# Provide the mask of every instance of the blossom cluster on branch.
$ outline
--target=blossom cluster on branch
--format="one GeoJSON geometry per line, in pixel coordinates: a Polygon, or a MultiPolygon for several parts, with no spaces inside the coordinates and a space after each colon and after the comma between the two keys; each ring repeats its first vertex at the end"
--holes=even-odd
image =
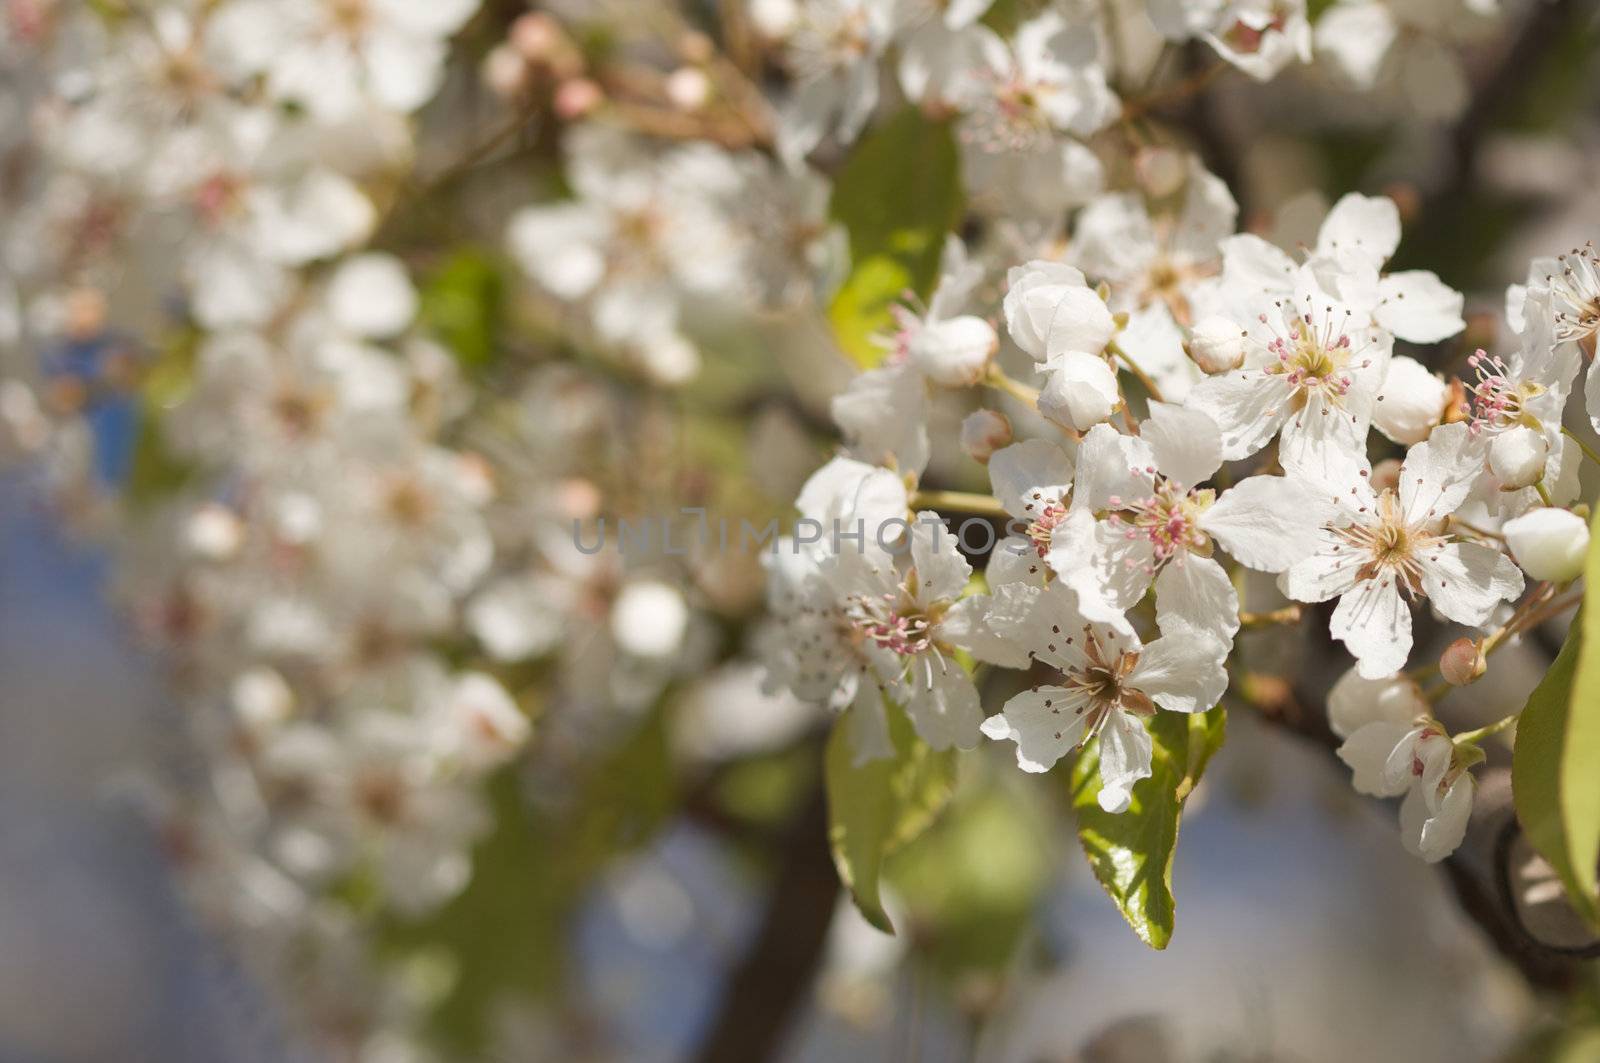
{"type": "MultiPolygon", "coordinates": [[[[3,436],[44,464],[61,510],[116,544],[118,591],[139,631],[166,652],[187,701],[200,778],[152,781],[145,800],[197,899],[294,1001],[307,1037],[358,1058],[408,1058],[430,1000],[377,973],[388,924],[427,921],[470,889],[473,851],[495,829],[491,781],[523,767],[520,795],[560,820],[582,761],[613,752],[651,708],[678,698],[713,707],[673,758],[716,760],[762,747],[749,712],[790,738],[833,710],[849,755],[828,760],[829,794],[874,771],[1009,742],[1023,771],[1046,772],[1071,754],[1087,777],[1078,814],[1106,838],[1159,802],[1180,807],[1221,738],[1220,705],[1239,703],[1241,628],[1320,617],[1355,662],[1329,694],[1330,723],[1360,792],[1398,798],[1405,846],[1438,861],[1462,842],[1489,727],[1455,735],[1433,712],[1441,693],[1479,678],[1500,646],[1576,605],[1589,539],[1578,471],[1593,456],[1563,424],[1586,360],[1582,405],[1600,430],[1600,260],[1589,245],[1533,264],[1505,298],[1503,340],[1445,363],[1466,329],[1463,296],[1427,270],[1388,268],[1402,242],[1405,196],[1343,195],[1308,240],[1269,239],[1185,123],[1219,79],[1247,93],[1282,77],[1421,125],[1449,122],[1469,104],[1463,48],[1492,34],[1501,13],[1479,0],[1038,0],[750,0],[706,7],[649,0],[550,0],[527,12],[466,0],[14,0],[0,10],[0,66],[17,91],[0,143],[5,172],[0,341],[45,365],[0,383],[3,436]],[[687,503],[765,520],[797,494],[798,524],[757,562],[699,549],[676,561],[583,549],[583,532],[687,503]],[[1413,660],[1412,615],[1423,608],[1466,632],[1437,665],[1413,660]],[[132,468],[115,471],[107,410],[137,390],[132,468]],[[841,449],[819,469],[806,411],[827,393],[841,449]],[[754,378],[764,413],[725,399],[754,378]],[[683,454],[735,452],[736,474],[683,454]],[[458,196],[460,184],[490,171],[507,180],[458,196]]],[[[864,913],[884,926],[876,891],[837,840],[861,828],[835,797],[835,858],[864,913]]],[[[1101,876],[1127,913],[1135,886],[1101,876]]]]}

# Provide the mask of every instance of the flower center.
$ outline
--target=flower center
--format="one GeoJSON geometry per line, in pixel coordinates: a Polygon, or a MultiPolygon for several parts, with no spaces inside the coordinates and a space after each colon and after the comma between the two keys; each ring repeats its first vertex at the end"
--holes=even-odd
{"type": "Polygon", "coordinates": [[[846,604],[846,616],[852,629],[869,642],[900,656],[913,656],[932,648],[930,619],[915,605],[904,602],[901,595],[891,592],[879,596],[855,595],[846,604]]]}
{"type": "Polygon", "coordinates": [[[1101,643],[1093,626],[1086,623],[1083,628],[1083,650],[1087,659],[1083,665],[1062,672],[1062,686],[1087,696],[1076,711],[1076,715],[1093,714],[1084,734],[1084,741],[1097,734],[1112,710],[1120,710],[1143,716],[1153,715],[1156,707],[1144,693],[1128,685],[1127,681],[1141,657],[1138,651],[1120,651],[1113,654],[1101,643]]]}
{"type": "Polygon", "coordinates": [[[1049,135],[1049,124],[1041,106],[1043,94],[1049,91],[1049,86],[1030,82],[1015,74],[1006,75],[985,68],[975,76],[992,84],[975,106],[962,130],[962,138],[987,153],[996,154],[1024,151],[1036,146],[1049,135]]]}
{"type": "Polygon", "coordinates": [[[1527,402],[1546,391],[1541,385],[1530,381],[1514,382],[1505,363],[1497,357],[1492,357],[1480,348],[1468,360],[1478,379],[1468,386],[1472,394],[1470,406],[1470,431],[1475,434],[1485,431],[1496,433],[1517,425],[1539,428],[1541,422],[1525,410],[1527,402]]]}
{"type": "Polygon", "coordinates": [[[1547,278],[1557,302],[1556,313],[1555,338],[1560,342],[1573,341],[1582,344],[1590,356],[1595,353],[1596,337],[1600,330],[1600,259],[1591,241],[1582,248],[1557,257],[1561,267],[1561,276],[1547,278]]]}
{"type": "Polygon", "coordinates": [[[1393,578],[1407,595],[1415,597],[1422,593],[1422,556],[1443,544],[1444,539],[1421,524],[1407,524],[1397,494],[1391,489],[1384,492],[1378,500],[1376,521],[1366,524],[1355,524],[1337,530],[1338,537],[1366,557],[1357,573],[1358,581],[1386,577],[1393,578]]]}
{"type": "MultiPolygon", "coordinates": [[[[1121,528],[1127,541],[1146,540],[1152,544],[1153,558],[1143,566],[1150,573],[1180,552],[1191,551],[1202,554],[1209,553],[1210,539],[1198,525],[1202,514],[1216,499],[1212,489],[1187,490],[1180,484],[1158,475],[1153,493],[1143,499],[1129,500],[1114,495],[1108,500],[1111,510],[1107,518],[1110,523],[1121,528]]],[[[1156,474],[1153,467],[1132,470],[1136,474],[1156,474]]],[[[1140,563],[1130,557],[1127,563],[1131,567],[1140,563]]]]}
{"type": "MultiPolygon", "coordinates": [[[[1347,310],[1337,317],[1331,307],[1325,307],[1321,321],[1311,306],[1302,312],[1293,312],[1284,306],[1285,329],[1267,344],[1267,351],[1277,360],[1265,368],[1268,374],[1280,376],[1294,390],[1296,407],[1303,406],[1311,394],[1318,393],[1335,405],[1341,405],[1353,382],[1351,371],[1356,351],[1349,328],[1350,314],[1347,310]]],[[[1355,368],[1365,368],[1370,362],[1363,359],[1355,368]]],[[[1263,313],[1258,319],[1265,325],[1270,319],[1263,313]]]]}
{"type": "Polygon", "coordinates": [[[1052,544],[1054,531],[1067,520],[1068,510],[1060,501],[1046,503],[1035,519],[1029,523],[1025,533],[1033,545],[1039,557],[1043,558],[1048,554],[1052,544]]]}

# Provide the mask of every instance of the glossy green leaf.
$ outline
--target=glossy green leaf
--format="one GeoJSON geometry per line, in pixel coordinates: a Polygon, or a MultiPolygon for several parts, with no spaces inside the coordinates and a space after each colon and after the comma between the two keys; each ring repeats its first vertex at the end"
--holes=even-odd
{"type": "Polygon", "coordinates": [[[939,260],[946,234],[959,223],[963,206],[958,153],[948,124],[928,121],[916,108],[907,108],[867,136],[859,145],[836,178],[829,214],[844,225],[849,235],[852,269],[830,306],[829,315],[841,347],[862,366],[877,365],[883,353],[872,341],[873,335],[891,328],[891,306],[908,290],[926,298],[937,280],[939,260]]]}
{"type": "MultiPolygon", "coordinates": [[[[1573,908],[1592,924],[1600,927],[1600,777],[1600,609],[1587,608],[1575,618],[1560,654],[1528,701],[1519,719],[1513,763],[1513,786],[1516,811],[1531,844],[1558,872],[1573,908]]],[[[1595,587],[1600,579],[1600,517],[1598,513],[1591,529],[1591,546],[1585,569],[1586,585],[1595,587]]]]}
{"type": "Polygon", "coordinates": [[[880,884],[885,859],[927,830],[948,802],[955,787],[956,769],[954,751],[935,752],[915,736],[901,709],[886,705],[896,756],[856,766],[847,717],[836,722],[828,741],[825,760],[825,778],[829,815],[829,841],[838,875],[867,921],[888,934],[894,929],[881,903],[880,884]]]}
{"type": "Polygon", "coordinates": [[[1100,784],[1098,741],[1092,743],[1077,757],[1070,776],[1072,800],[1079,822],[1079,839],[1093,871],[1139,938],[1154,949],[1164,949],[1170,940],[1175,918],[1172,872],[1183,805],[1225,735],[1225,710],[1219,707],[1201,715],[1158,711],[1149,724],[1153,747],[1152,775],[1134,785],[1130,807],[1121,814],[1105,813],[1098,804],[1100,784]]]}

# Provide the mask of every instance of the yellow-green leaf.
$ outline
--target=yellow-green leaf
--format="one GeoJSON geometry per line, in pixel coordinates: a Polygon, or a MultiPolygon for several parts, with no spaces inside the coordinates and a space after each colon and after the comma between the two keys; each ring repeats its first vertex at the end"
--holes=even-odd
{"type": "MultiPolygon", "coordinates": [[[[1600,928],[1600,776],[1600,609],[1584,608],[1574,620],[1560,654],[1530,698],[1519,719],[1513,762],[1513,789],[1516,812],[1532,846],[1557,870],[1573,908],[1592,924],[1600,928]]],[[[1598,512],[1591,530],[1591,545],[1585,568],[1586,586],[1600,586],[1600,516],[1598,512]]]]}
{"type": "Polygon", "coordinates": [[[841,170],[835,182],[829,213],[849,232],[852,269],[830,306],[829,315],[842,348],[862,366],[876,365],[883,355],[871,338],[891,327],[891,306],[908,290],[926,298],[937,279],[939,261],[946,235],[959,221],[962,209],[958,154],[948,123],[928,121],[916,108],[907,108],[864,138],[841,170]]]}
{"type": "Polygon", "coordinates": [[[1157,712],[1148,725],[1153,744],[1152,775],[1134,785],[1130,807],[1121,814],[1106,813],[1098,804],[1100,781],[1098,740],[1090,744],[1076,759],[1070,776],[1072,800],[1078,818],[1080,842],[1096,877],[1140,939],[1153,948],[1162,950],[1169,942],[1175,918],[1172,872],[1183,805],[1210,759],[1224,739],[1225,710],[1219,706],[1204,714],[1157,712]]]}
{"type": "Polygon", "coordinates": [[[934,752],[916,737],[900,709],[886,705],[895,755],[856,766],[847,719],[836,721],[829,738],[825,758],[825,779],[829,816],[829,842],[838,873],[865,919],[888,934],[894,930],[880,899],[880,881],[885,860],[928,828],[947,804],[954,789],[956,772],[954,751],[934,752]]]}

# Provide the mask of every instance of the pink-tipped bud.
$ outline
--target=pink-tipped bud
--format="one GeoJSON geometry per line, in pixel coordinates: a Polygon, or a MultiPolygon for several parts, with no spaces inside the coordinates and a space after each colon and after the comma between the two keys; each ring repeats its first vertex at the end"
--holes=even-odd
{"type": "Polygon", "coordinates": [[[1466,686],[1476,681],[1486,672],[1487,663],[1479,644],[1470,638],[1462,637],[1451,643],[1442,654],[1440,660],[1440,673],[1446,682],[1454,686],[1466,686]]]}
{"type": "Polygon", "coordinates": [[[1373,467],[1371,472],[1370,481],[1373,491],[1380,494],[1385,490],[1398,489],[1400,472],[1402,465],[1400,460],[1391,458],[1380,462],[1373,467]]]}
{"type": "Polygon", "coordinates": [[[604,101],[604,92],[596,82],[586,78],[573,78],[562,83],[556,92],[552,106],[557,116],[563,120],[570,121],[580,118],[594,111],[604,101]]]}
{"type": "Polygon", "coordinates": [[[1013,428],[1006,416],[996,410],[978,409],[965,418],[961,425],[960,440],[963,451],[981,464],[987,464],[995,451],[1009,445],[1013,439],[1013,428]]]}
{"type": "Polygon", "coordinates": [[[566,45],[566,38],[559,24],[549,15],[539,12],[531,12],[521,16],[514,21],[510,29],[508,40],[511,46],[530,62],[545,62],[566,45]]]}

